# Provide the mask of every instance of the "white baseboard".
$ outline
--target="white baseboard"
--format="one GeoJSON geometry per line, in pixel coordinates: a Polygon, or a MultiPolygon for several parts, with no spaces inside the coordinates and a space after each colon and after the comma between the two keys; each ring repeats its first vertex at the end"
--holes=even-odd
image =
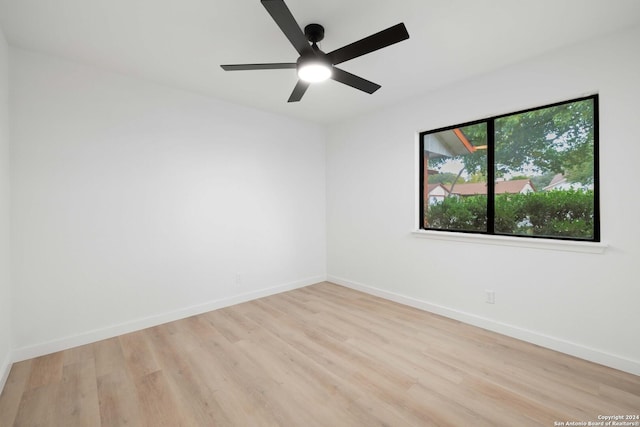
{"type": "Polygon", "coordinates": [[[315,276],[280,285],[223,298],[192,306],[170,312],[138,319],[90,331],[80,334],[66,337],[30,346],[19,348],[13,350],[10,360],[16,362],[68,349],[151,327],[241,303],[275,294],[303,287],[326,280],[326,276],[315,276]]]}
{"type": "Polygon", "coordinates": [[[565,340],[479,316],[411,297],[362,284],[346,279],[329,275],[326,280],[340,285],[389,300],[450,318],[544,347],[636,375],[640,375],[640,361],[626,358],[565,340]]]}
{"type": "Polygon", "coordinates": [[[7,354],[7,355],[4,360],[0,366],[0,394],[2,393],[10,372],[12,364],[11,361],[11,354],[7,354]]]}

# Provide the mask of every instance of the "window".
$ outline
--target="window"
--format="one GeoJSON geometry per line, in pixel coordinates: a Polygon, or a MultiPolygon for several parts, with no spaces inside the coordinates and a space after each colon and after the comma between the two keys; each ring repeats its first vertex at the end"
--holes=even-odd
{"type": "Polygon", "coordinates": [[[422,229],[432,230],[600,242],[598,176],[598,95],[587,97],[420,133],[420,223],[422,229]]]}

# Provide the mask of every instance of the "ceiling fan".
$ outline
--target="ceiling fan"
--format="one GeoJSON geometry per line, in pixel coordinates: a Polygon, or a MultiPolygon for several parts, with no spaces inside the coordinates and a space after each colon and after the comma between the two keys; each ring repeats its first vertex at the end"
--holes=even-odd
{"type": "Polygon", "coordinates": [[[299,79],[287,102],[299,102],[311,83],[319,82],[329,78],[365,92],[371,94],[378,90],[381,86],[336,67],[336,65],[410,38],[405,25],[401,23],[328,53],[322,52],[317,45],[324,37],[324,28],[318,24],[310,24],[306,26],[303,33],[287,6],[283,0],[261,0],[262,4],[285,35],[289,40],[300,56],[295,63],[238,64],[232,65],[220,65],[226,71],[285,69],[297,69],[299,79]]]}

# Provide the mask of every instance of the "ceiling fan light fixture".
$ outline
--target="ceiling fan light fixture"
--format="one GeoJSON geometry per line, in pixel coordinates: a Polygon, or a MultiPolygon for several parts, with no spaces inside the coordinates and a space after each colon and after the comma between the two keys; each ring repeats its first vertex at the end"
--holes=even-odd
{"type": "Polygon", "coordinates": [[[313,83],[321,82],[326,80],[330,78],[332,73],[330,67],[325,64],[321,63],[307,63],[302,65],[298,69],[298,75],[300,79],[306,82],[313,83]]]}
{"type": "Polygon", "coordinates": [[[298,77],[303,81],[310,83],[315,83],[324,81],[328,79],[332,76],[332,69],[331,65],[328,61],[324,61],[319,58],[299,62],[297,68],[298,77]]]}

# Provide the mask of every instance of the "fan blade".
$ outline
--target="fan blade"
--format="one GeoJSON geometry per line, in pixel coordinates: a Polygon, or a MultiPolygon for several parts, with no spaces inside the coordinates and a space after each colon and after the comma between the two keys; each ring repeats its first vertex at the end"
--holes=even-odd
{"type": "Polygon", "coordinates": [[[261,0],[262,4],[285,35],[300,55],[305,51],[310,50],[310,44],[292,14],[283,0],[261,0]]]}
{"type": "Polygon", "coordinates": [[[339,68],[333,67],[332,79],[339,82],[365,92],[371,94],[378,90],[381,86],[377,84],[345,71],[339,68]]]}
{"type": "Polygon", "coordinates": [[[404,24],[401,23],[396,25],[331,52],[327,54],[332,63],[336,65],[346,61],[372,52],[399,42],[408,39],[409,35],[404,24]]]}
{"type": "Polygon", "coordinates": [[[223,65],[220,66],[226,71],[258,70],[281,69],[296,69],[296,63],[268,63],[266,64],[245,64],[223,65]]]}
{"type": "Polygon", "coordinates": [[[293,91],[288,100],[288,102],[296,102],[300,101],[310,84],[310,83],[300,80],[299,79],[293,91]]]}

